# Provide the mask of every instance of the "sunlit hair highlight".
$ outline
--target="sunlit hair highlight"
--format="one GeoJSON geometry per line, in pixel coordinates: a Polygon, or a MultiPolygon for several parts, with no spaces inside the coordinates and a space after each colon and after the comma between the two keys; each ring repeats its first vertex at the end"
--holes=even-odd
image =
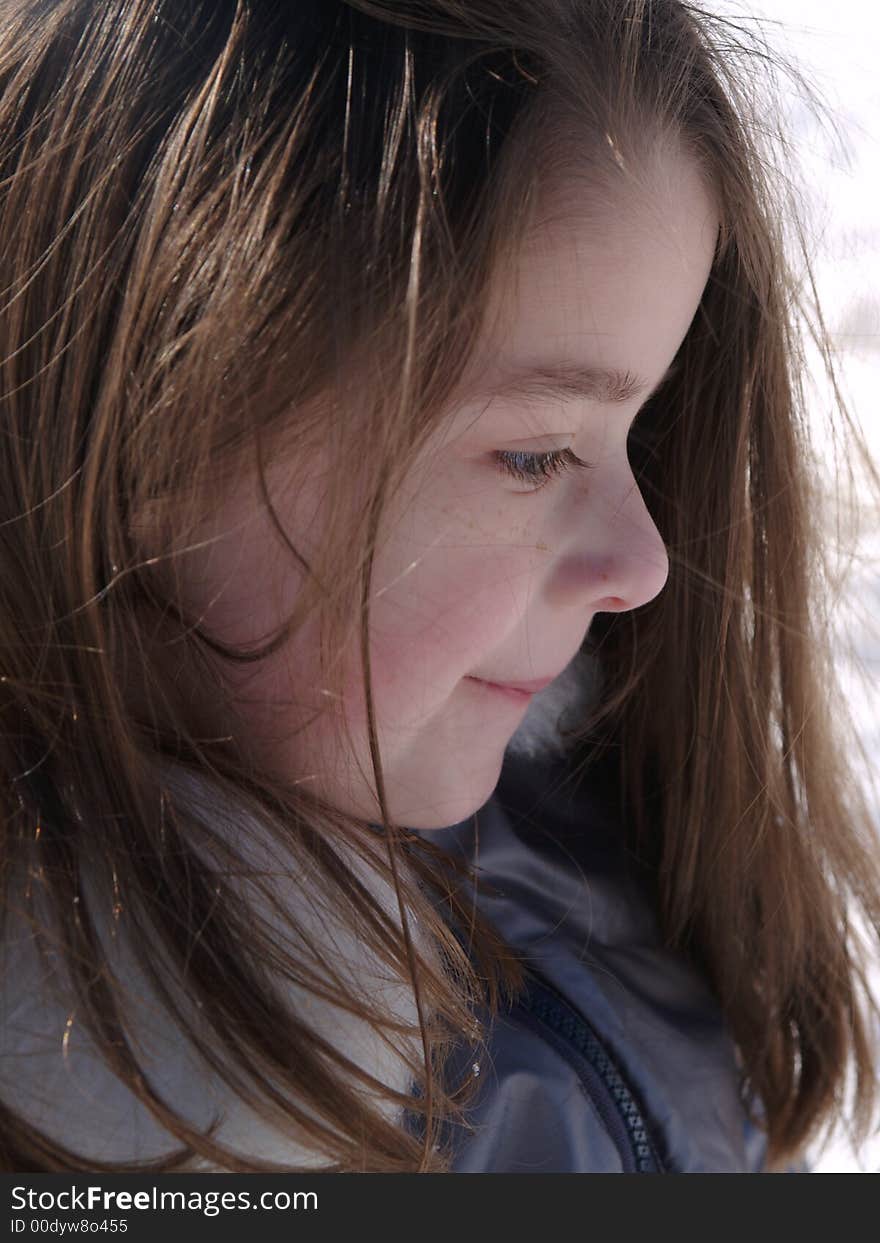
{"type": "MultiPolygon", "coordinates": [[[[751,85],[768,52],[745,27],[674,0],[422,0],[274,5],[242,0],[9,0],[0,16],[0,394],[2,404],[0,548],[4,911],[23,915],[61,956],[72,1005],[103,1058],[169,1131],[169,1154],[148,1168],[277,1168],[227,1151],[150,1088],[100,930],[107,913],[191,1043],[235,1093],[335,1170],[445,1170],[439,1126],[462,1115],[474,1083],[447,1084],[444,1058],[457,1040],[481,1041],[476,1012],[494,1013],[523,983],[517,956],[448,879],[449,859],[389,817],[369,676],[369,616],[377,535],[419,453],[440,424],[482,334],[493,282],[533,227],[539,187],[559,178],[580,214],[651,187],[665,152],[684,146],[717,202],[721,224],[713,270],[673,377],[636,419],[633,467],[670,555],[670,582],[656,600],[630,614],[597,616],[587,641],[602,670],[602,694],[575,731],[578,777],[602,754],[618,763],[626,840],[654,877],[663,936],[706,971],[743,1057],[743,1091],[768,1128],[768,1166],[780,1166],[841,1111],[845,1067],[857,1069],[856,1118],[864,1133],[874,1104],[876,1057],[857,998],[864,984],[849,909],[880,936],[880,879],[867,803],[846,750],[845,705],[834,695],[830,631],[821,624],[825,537],[816,506],[802,384],[801,325],[832,350],[787,258],[777,212],[792,210],[751,85]],[[275,530],[305,582],[286,624],[262,646],[235,653],[180,607],[179,560],[223,491],[254,471],[271,515],[265,465],[284,453],[294,488],[317,451],[327,464],[327,522],[308,560],[275,514],[275,530]],[[364,669],[376,812],[374,825],[347,816],[257,763],[223,670],[266,657],[317,619],[327,700],[342,696],[340,655],[356,644],[364,669]],[[327,902],[415,999],[418,1024],[399,1024],[339,976],[307,921],[272,897],[272,874],[318,877],[327,902]],[[410,1059],[417,1091],[405,1101],[312,1036],[278,991],[279,975],[359,1016],[410,1059]],[[169,774],[198,777],[265,834],[273,864],[262,869],[169,774]],[[377,1100],[423,1117],[421,1138],[396,1125],[377,1100]],[[397,895],[390,913],[363,880],[366,869],[397,895]],[[274,910],[281,926],[254,919],[254,894],[274,910]]],[[[88,1161],[4,1106],[2,1162],[7,1170],[129,1170],[134,1163],[88,1161]]],[[[865,453],[840,401],[853,452],[865,453]]]]}

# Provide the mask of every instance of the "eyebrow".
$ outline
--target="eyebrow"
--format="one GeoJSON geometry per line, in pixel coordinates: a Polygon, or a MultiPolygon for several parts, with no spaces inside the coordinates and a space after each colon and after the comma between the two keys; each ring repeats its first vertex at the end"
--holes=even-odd
{"type": "Polygon", "coordinates": [[[646,393],[652,396],[680,369],[680,360],[675,360],[652,388],[647,380],[631,372],[617,369],[584,365],[564,359],[556,361],[518,364],[511,367],[497,380],[477,391],[474,397],[479,400],[500,397],[527,402],[543,399],[553,399],[565,401],[588,400],[602,404],[621,405],[646,393]]]}

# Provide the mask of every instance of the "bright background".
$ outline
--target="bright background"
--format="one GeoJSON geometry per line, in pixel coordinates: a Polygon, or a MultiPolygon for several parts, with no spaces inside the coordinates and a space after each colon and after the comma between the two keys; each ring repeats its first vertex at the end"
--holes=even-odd
{"type": "MultiPolygon", "coordinates": [[[[862,0],[694,0],[697,5],[738,20],[802,71],[831,117],[817,119],[790,78],[781,72],[776,80],[789,115],[783,118],[797,165],[791,171],[803,190],[806,221],[819,302],[835,346],[835,359],[845,399],[871,447],[874,461],[880,469],[880,421],[877,394],[880,389],[880,64],[880,29],[876,5],[862,0]]],[[[857,555],[842,583],[835,609],[838,637],[838,672],[846,696],[854,706],[860,737],[870,758],[880,751],[880,514],[862,506],[857,555]]],[[[813,1148],[809,1157],[815,1172],[880,1172],[880,1134],[857,1152],[840,1131],[823,1149],[813,1148]]],[[[813,383],[810,416],[827,468],[829,489],[846,464],[836,459],[825,429],[828,408],[835,398],[815,350],[809,353],[813,383]]],[[[872,979],[875,993],[880,999],[880,965],[875,958],[872,979]]],[[[880,793],[873,794],[880,851],[880,793]]],[[[867,776],[875,777],[869,761],[867,776]]]]}

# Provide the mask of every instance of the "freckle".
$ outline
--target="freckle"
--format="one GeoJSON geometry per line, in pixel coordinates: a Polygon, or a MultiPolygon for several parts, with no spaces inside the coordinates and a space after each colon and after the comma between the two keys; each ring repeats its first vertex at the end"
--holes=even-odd
{"type": "Polygon", "coordinates": [[[540,540],[535,546],[536,550],[545,551],[550,551],[547,545],[540,540]]]}

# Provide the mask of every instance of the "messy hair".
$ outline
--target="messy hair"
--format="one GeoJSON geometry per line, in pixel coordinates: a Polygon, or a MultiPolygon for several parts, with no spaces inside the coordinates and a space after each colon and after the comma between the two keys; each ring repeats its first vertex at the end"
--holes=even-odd
{"type": "MultiPolygon", "coordinates": [[[[598,749],[619,753],[622,824],[630,846],[652,871],[663,938],[700,966],[713,986],[742,1058],[743,1096],[768,1134],[767,1168],[781,1166],[841,1110],[845,1069],[856,1068],[855,1114],[864,1129],[874,1104],[874,1056],[858,994],[870,1001],[850,911],[880,937],[880,882],[869,809],[845,746],[846,720],[833,675],[822,507],[806,430],[802,338],[806,325],[834,370],[824,325],[788,255],[782,225],[797,209],[753,85],[772,57],[741,25],[673,0],[306,0],[6,0],[0,20],[0,384],[3,913],[21,912],[63,973],[71,1012],[106,1062],[168,1132],[169,1150],[148,1165],[76,1153],[3,1098],[2,1162],[10,1170],[292,1169],[232,1150],[152,1088],[105,934],[107,921],[197,1051],[235,1094],[333,1170],[432,1171],[449,1168],[438,1127],[465,1110],[473,1083],[448,1083],[445,1055],[458,1040],[482,1040],[475,1008],[493,1013],[523,985],[519,958],[449,880],[442,852],[389,816],[368,666],[371,578],[379,528],[474,353],[495,279],[532,228],[537,188],[560,175],[574,180],[574,211],[649,185],[656,152],[683,146],[717,202],[721,225],[711,275],[671,377],[639,414],[629,445],[634,472],[671,558],[666,590],[634,613],[596,616],[588,639],[601,667],[601,694],[576,727],[576,763],[588,766],[598,749]],[[338,655],[355,635],[361,653],[376,807],[375,824],[339,812],[307,786],[265,771],[249,750],[224,669],[269,657],[307,623],[319,625],[327,701],[341,694],[338,655]],[[242,471],[256,473],[264,506],[304,583],[289,618],[262,646],[234,650],[183,608],[174,566],[205,515],[242,471]],[[275,901],[276,925],[255,919],[241,876],[271,903],[270,872],[308,880],[415,1001],[416,1024],[400,1021],[333,970],[315,925],[275,901]],[[365,1022],[410,1058],[414,1091],[405,1096],[341,1055],[285,1003],[266,967],[365,1022]],[[327,462],[327,523],[307,561],[273,509],[264,473],[273,453],[304,461],[318,444],[327,462]],[[261,826],[272,846],[272,869],[260,868],[171,772],[203,782],[261,826]],[[361,861],[397,895],[392,915],[365,881],[361,861]],[[414,1135],[381,1105],[405,1105],[426,1124],[414,1135]]],[[[840,399],[854,453],[867,454],[840,399]]]]}

